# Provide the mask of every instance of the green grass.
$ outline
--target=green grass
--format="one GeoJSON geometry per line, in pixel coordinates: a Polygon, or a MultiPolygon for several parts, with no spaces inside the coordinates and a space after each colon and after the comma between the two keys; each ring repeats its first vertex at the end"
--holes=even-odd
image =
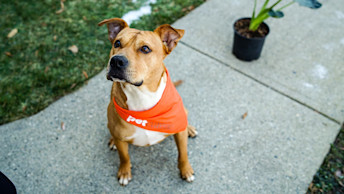
{"type": "MultiPolygon", "coordinates": [[[[60,9],[60,2],[56,0],[47,0],[37,1],[31,0],[9,1],[1,0],[0,11],[1,15],[0,20],[0,52],[0,124],[2,124],[35,114],[59,98],[77,89],[84,84],[92,77],[105,68],[109,51],[112,46],[108,43],[106,27],[98,27],[97,23],[107,18],[120,17],[129,11],[138,9],[146,0],[138,0],[136,4],[129,0],[68,0],[64,2],[65,8],[61,14],[54,13],[60,9]],[[7,34],[14,28],[18,28],[18,32],[13,38],[7,38],[7,34]],[[75,55],[67,48],[75,44],[79,50],[75,55]]],[[[153,7],[153,13],[130,25],[141,30],[152,30],[163,23],[171,23],[186,14],[206,0],[158,0],[153,7]]]]}
{"type": "Polygon", "coordinates": [[[331,146],[331,148],[325,159],[323,163],[316,174],[314,175],[313,180],[308,189],[307,193],[330,193],[337,194],[344,193],[344,125],[343,125],[335,141],[331,146]]]}

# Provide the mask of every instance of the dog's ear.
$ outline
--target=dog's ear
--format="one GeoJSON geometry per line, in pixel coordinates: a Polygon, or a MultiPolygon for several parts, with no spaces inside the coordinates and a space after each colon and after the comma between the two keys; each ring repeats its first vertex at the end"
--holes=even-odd
{"type": "Polygon", "coordinates": [[[185,31],[180,29],[176,29],[167,24],[165,24],[156,28],[156,29],[153,31],[159,35],[164,45],[165,52],[168,54],[176,47],[178,42],[183,36],[185,31]]]}
{"type": "Polygon", "coordinates": [[[103,24],[107,24],[108,32],[108,37],[111,42],[113,42],[120,31],[129,26],[128,25],[124,20],[123,20],[119,18],[114,18],[110,19],[106,19],[99,23],[98,22],[98,26],[102,26],[103,24]]]}

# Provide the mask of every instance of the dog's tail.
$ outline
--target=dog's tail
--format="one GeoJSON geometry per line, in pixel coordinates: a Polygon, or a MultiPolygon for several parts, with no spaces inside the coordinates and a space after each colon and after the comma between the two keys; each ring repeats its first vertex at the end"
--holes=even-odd
{"type": "Polygon", "coordinates": [[[183,83],[183,80],[180,80],[173,82],[174,86],[177,87],[183,83]]]}

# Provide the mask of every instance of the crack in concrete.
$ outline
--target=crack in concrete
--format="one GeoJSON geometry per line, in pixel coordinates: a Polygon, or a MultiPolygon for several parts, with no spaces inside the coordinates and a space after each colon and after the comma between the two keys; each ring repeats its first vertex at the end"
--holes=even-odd
{"type": "Polygon", "coordinates": [[[281,91],[276,88],[272,87],[269,85],[260,80],[259,80],[248,74],[220,60],[198,49],[183,41],[180,41],[180,43],[189,48],[199,53],[216,61],[228,67],[246,77],[270,89],[275,92],[279,93],[279,94],[288,98],[295,102],[319,114],[335,123],[339,125],[341,125],[341,121],[338,120],[326,114],[307,104],[281,91]]]}

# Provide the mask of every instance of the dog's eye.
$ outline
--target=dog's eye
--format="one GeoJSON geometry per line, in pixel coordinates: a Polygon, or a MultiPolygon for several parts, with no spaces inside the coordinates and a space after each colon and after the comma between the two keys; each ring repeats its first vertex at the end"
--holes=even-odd
{"type": "Polygon", "coordinates": [[[141,47],[140,51],[145,54],[147,54],[151,52],[151,50],[148,46],[145,46],[141,47]]]}
{"type": "Polygon", "coordinates": [[[114,48],[117,48],[121,46],[121,42],[118,40],[116,40],[114,44],[114,48]]]}

